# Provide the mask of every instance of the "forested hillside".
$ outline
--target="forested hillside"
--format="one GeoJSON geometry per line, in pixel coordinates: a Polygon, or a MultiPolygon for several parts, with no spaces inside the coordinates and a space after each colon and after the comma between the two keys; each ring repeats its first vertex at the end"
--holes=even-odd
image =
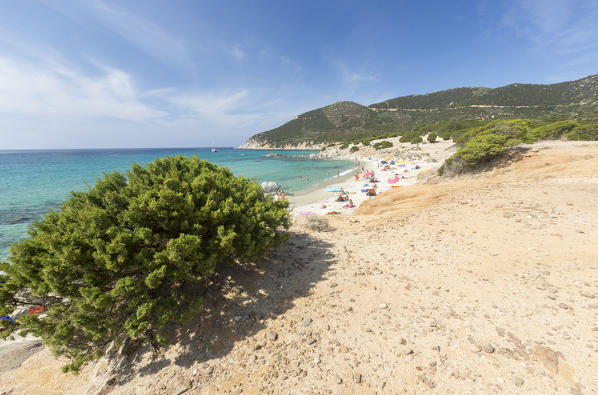
{"type": "Polygon", "coordinates": [[[439,133],[443,132],[442,127],[453,128],[465,123],[468,127],[497,119],[515,119],[520,118],[555,121],[566,120],[585,120],[598,118],[598,73],[578,80],[548,85],[530,84],[513,84],[493,89],[481,87],[463,87],[421,95],[404,96],[373,104],[367,107],[353,102],[340,102],[302,114],[281,126],[271,130],[254,135],[247,141],[247,146],[257,147],[261,146],[278,147],[307,143],[314,144],[357,141],[376,137],[412,135],[422,135],[432,127],[439,133]]]}

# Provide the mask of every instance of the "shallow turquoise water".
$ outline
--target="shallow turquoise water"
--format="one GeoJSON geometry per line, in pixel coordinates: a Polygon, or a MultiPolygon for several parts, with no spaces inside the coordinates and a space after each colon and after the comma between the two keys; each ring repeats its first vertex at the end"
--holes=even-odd
{"type": "Polygon", "coordinates": [[[50,209],[58,209],[61,201],[68,198],[70,190],[84,191],[106,172],[118,171],[126,172],[134,162],[144,165],[159,157],[179,154],[187,156],[195,155],[201,158],[229,168],[234,174],[254,178],[258,181],[274,181],[285,190],[292,193],[333,176],[338,172],[352,168],[352,163],[345,161],[328,161],[309,159],[308,155],[315,151],[271,151],[220,149],[213,154],[209,148],[186,148],[184,149],[122,149],[76,150],[20,151],[0,151],[0,259],[6,258],[10,244],[24,238],[29,224],[33,221],[39,219],[50,209]],[[310,183],[298,181],[300,176],[310,179],[310,183]],[[267,157],[268,154],[276,154],[280,156],[267,157]]]}

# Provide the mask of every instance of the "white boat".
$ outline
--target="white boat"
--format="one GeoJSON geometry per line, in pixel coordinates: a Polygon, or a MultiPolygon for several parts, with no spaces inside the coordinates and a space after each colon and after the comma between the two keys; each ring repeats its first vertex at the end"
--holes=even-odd
{"type": "Polygon", "coordinates": [[[212,141],[211,148],[211,152],[217,152],[216,148],[215,148],[212,146],[214,145],[212,141]]]}

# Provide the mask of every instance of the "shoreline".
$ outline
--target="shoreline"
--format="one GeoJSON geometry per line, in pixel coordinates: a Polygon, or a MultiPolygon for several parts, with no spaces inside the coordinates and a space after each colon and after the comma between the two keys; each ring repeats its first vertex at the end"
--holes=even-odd
{"type": "Polygon", "coordinates": [[[434,175],[436,170],[454,152],[452,140],[431,144],[413,145],[409,143],[401,143],[396,140],[393,148],[376,151],[369,150],[358,156],[349,157],[349,153],[336,151],[327,151],[322,159],[333,160],[351,160],[359,164],[338,177],[333,177],[288,196],[290,204],[289,209],[293,216],[310,215],[325,215],[332,212],[336,214],[350,215],[363,202],[377,197],[391,189],[411,186],[422,180],[434,175]],[[362,168],[367,171],[373,171],[378,182],[375,183],[377,195],[372,197],[361,191],[367,182],[363,177],[362,168]],[[348,202],[337,202],[338,193],[325,191],[331,187],[336,187],[344,189],[354,204],[353,208],[344,207],[348,202]],[[387,160],[395,162],[386,169],[381,160],[387,160]],[[400,179],[392,184],[387,180],[396,176],[400,179]],[[355,173],[359,173],[359,179],[354,179],[355,173]],[[419,176],[423,172],[427,172],[426,177],[419,176]]]}

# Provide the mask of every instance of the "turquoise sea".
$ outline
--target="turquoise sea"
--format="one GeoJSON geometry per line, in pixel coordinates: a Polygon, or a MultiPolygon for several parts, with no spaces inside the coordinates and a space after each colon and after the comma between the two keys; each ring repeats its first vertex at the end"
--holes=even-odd
{"type": "Polygon", "coordinates": [[[337,171],[352,169],[352,163],[345,161],[316,160],[308,158],[314,151],[282,151],[243,150],[220,148],[213,154],[209,148],[171,148],[169,149],[111,149],[75,150],[0,151],[0,259],[6,259],[11,244],[25,237],[28,226],[32,221],[40,219],[49,209],[59,209],[60,202],[68,198],[70,191],[84,191],[105,173],[115,171],[126,172],[134,162],[144,165],[159,157],[178,154],[188,156],[194,155],[222,166],[226,166],[236,175],[254,178],[258,181],[274,181],[285,191],[292,193],[308,187],[336,175],[337,171]],[[300,175],[305,181],[299,181],[300,175]]]}

